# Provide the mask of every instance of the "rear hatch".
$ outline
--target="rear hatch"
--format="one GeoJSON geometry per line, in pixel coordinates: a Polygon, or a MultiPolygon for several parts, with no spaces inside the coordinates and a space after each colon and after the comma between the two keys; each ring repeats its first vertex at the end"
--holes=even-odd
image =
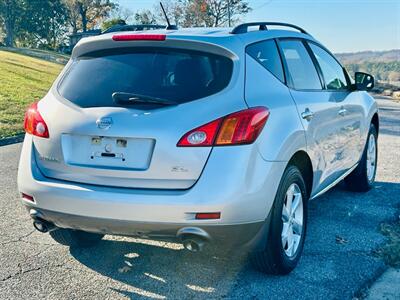
{"type": "Polygon", "coordinates": [[[177,47],[171,42],[161,41],[138,47],[134,42],[123,42],[120,47],[90,51],[73,58],[48,95],[39,104],[39,110],[49,129],[49,139],[34,137],[34,153],[39,168],[46,177],[83,183],[132,188],[186,189],[192,186],[200,176],[212,149],[211,147],[198,147],[182,148],[176,146],[180,138],[190,130],[229,113],[245,108],[243,97],[243,77],[239,62],[235,55],[217,46],[208,46],[208,52],[201,42],[190,42],[190,50],[181,45],[177,47]]]}

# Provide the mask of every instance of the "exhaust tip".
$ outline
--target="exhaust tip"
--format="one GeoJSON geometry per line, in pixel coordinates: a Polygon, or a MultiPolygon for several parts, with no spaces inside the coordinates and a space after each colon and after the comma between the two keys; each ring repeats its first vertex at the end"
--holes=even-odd
{"type": "Polygon", "coordinates": [[[204,248],[205,242],[203,239],[195,237],[192,237],[188,238],[184,238],[182,242],[184,247],[188,250],[192,252],[199,252],[203,250],[204,248]]]}
{"type": "Polygon", "coordinates": [[[210,241],[212,239],[211,238],[207,232],[200,228],[196,227],[185,227],[180,229],[177,233],[177,237],[181,239],[184,248],[192,252],[198,252],[202,251],[206,243],[210,241]]]}
{"type": "Polygon", "coordinates": [[[45,233],[49,232],[56,229],[56,226],[52,223],[47,221],[42,218],[42,214],[38,211],[34,209],[31,209],[30,211],[30,215],[33,219],[33,224],[34,228],[40,232],[45,233]]]}
{"type": "Polygon", "coordinates": [[[50,230],[49,229],[45,222],[43,222],[39,220],[34,220],[33,223],[34,228],[40,232],[45,233],[46,233],[50,230]]]}

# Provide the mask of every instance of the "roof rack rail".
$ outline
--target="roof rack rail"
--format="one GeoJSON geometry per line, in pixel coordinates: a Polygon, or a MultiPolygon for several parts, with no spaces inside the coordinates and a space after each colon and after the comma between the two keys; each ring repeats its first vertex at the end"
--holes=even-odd
{"type": "Polygon", "coordinates": [[[248,27],[257,26],[259,26],[259,30],[268,30],[267,26],[277,26],[288,27],[293,28],[298,30],[302,33],[309,35],[305,30],[298,26],[291,24],[287,23],[273,22],[250,22],[248,23],[244,23],[237,26],[233,28],[234,29],[230,32],[233,34],[238,34],[247,33],[248,31],[248,27]]]}

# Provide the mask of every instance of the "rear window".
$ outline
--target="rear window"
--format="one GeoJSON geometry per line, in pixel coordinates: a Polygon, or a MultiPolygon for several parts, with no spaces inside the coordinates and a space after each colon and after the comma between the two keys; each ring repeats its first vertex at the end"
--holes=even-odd
{"type": "Polygon", "coordinates": [[[131,93],[173,101],[179,104],[209,96],[222,90],[228,85],[232,75],[233,63],[229,58],[208,53],[177,49],[147,48],[127,49],[112,49],[92,52],[76,58],[62,79],[58,87],[59,93],[65,98],[77,105],[83,107],[123,106],[114,102],[112,93],[131,93]]]}

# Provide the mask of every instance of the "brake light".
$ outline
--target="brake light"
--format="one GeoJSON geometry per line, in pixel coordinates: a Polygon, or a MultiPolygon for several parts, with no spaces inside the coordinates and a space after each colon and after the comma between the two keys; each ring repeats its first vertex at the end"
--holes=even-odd
{"type": "Polygon", "coordinates": [[[250,144],[254,142],[261,132],[269,116],[269,110],[264,107],[255,107],[230,114],[224,117],[211,122],[190,131],[183,136],[178,143],[177,146],[182,147],[205,146],[220,146],[229,145],[250,144]]]}
{"type": "Polygon", "coordinates": [[[112,39],[115,41],[139,41],[143,40],[150,41],[163,41],[166,39],[166,35],[164,34],[121,34],[119,35],[113,35],[112,39]]]}
{"type": "Polygon", "coordinates": [[[27,110],[25,114],[24,123],[24,128],[27,134],[28,133],[39,137],[48,138],[49,138],[49,135],[48,128],[44,120],[40,114],[37,107],[38,103],[39,102],[34,102],[36,103],[31,104],[29,108],[27,110]]]}

